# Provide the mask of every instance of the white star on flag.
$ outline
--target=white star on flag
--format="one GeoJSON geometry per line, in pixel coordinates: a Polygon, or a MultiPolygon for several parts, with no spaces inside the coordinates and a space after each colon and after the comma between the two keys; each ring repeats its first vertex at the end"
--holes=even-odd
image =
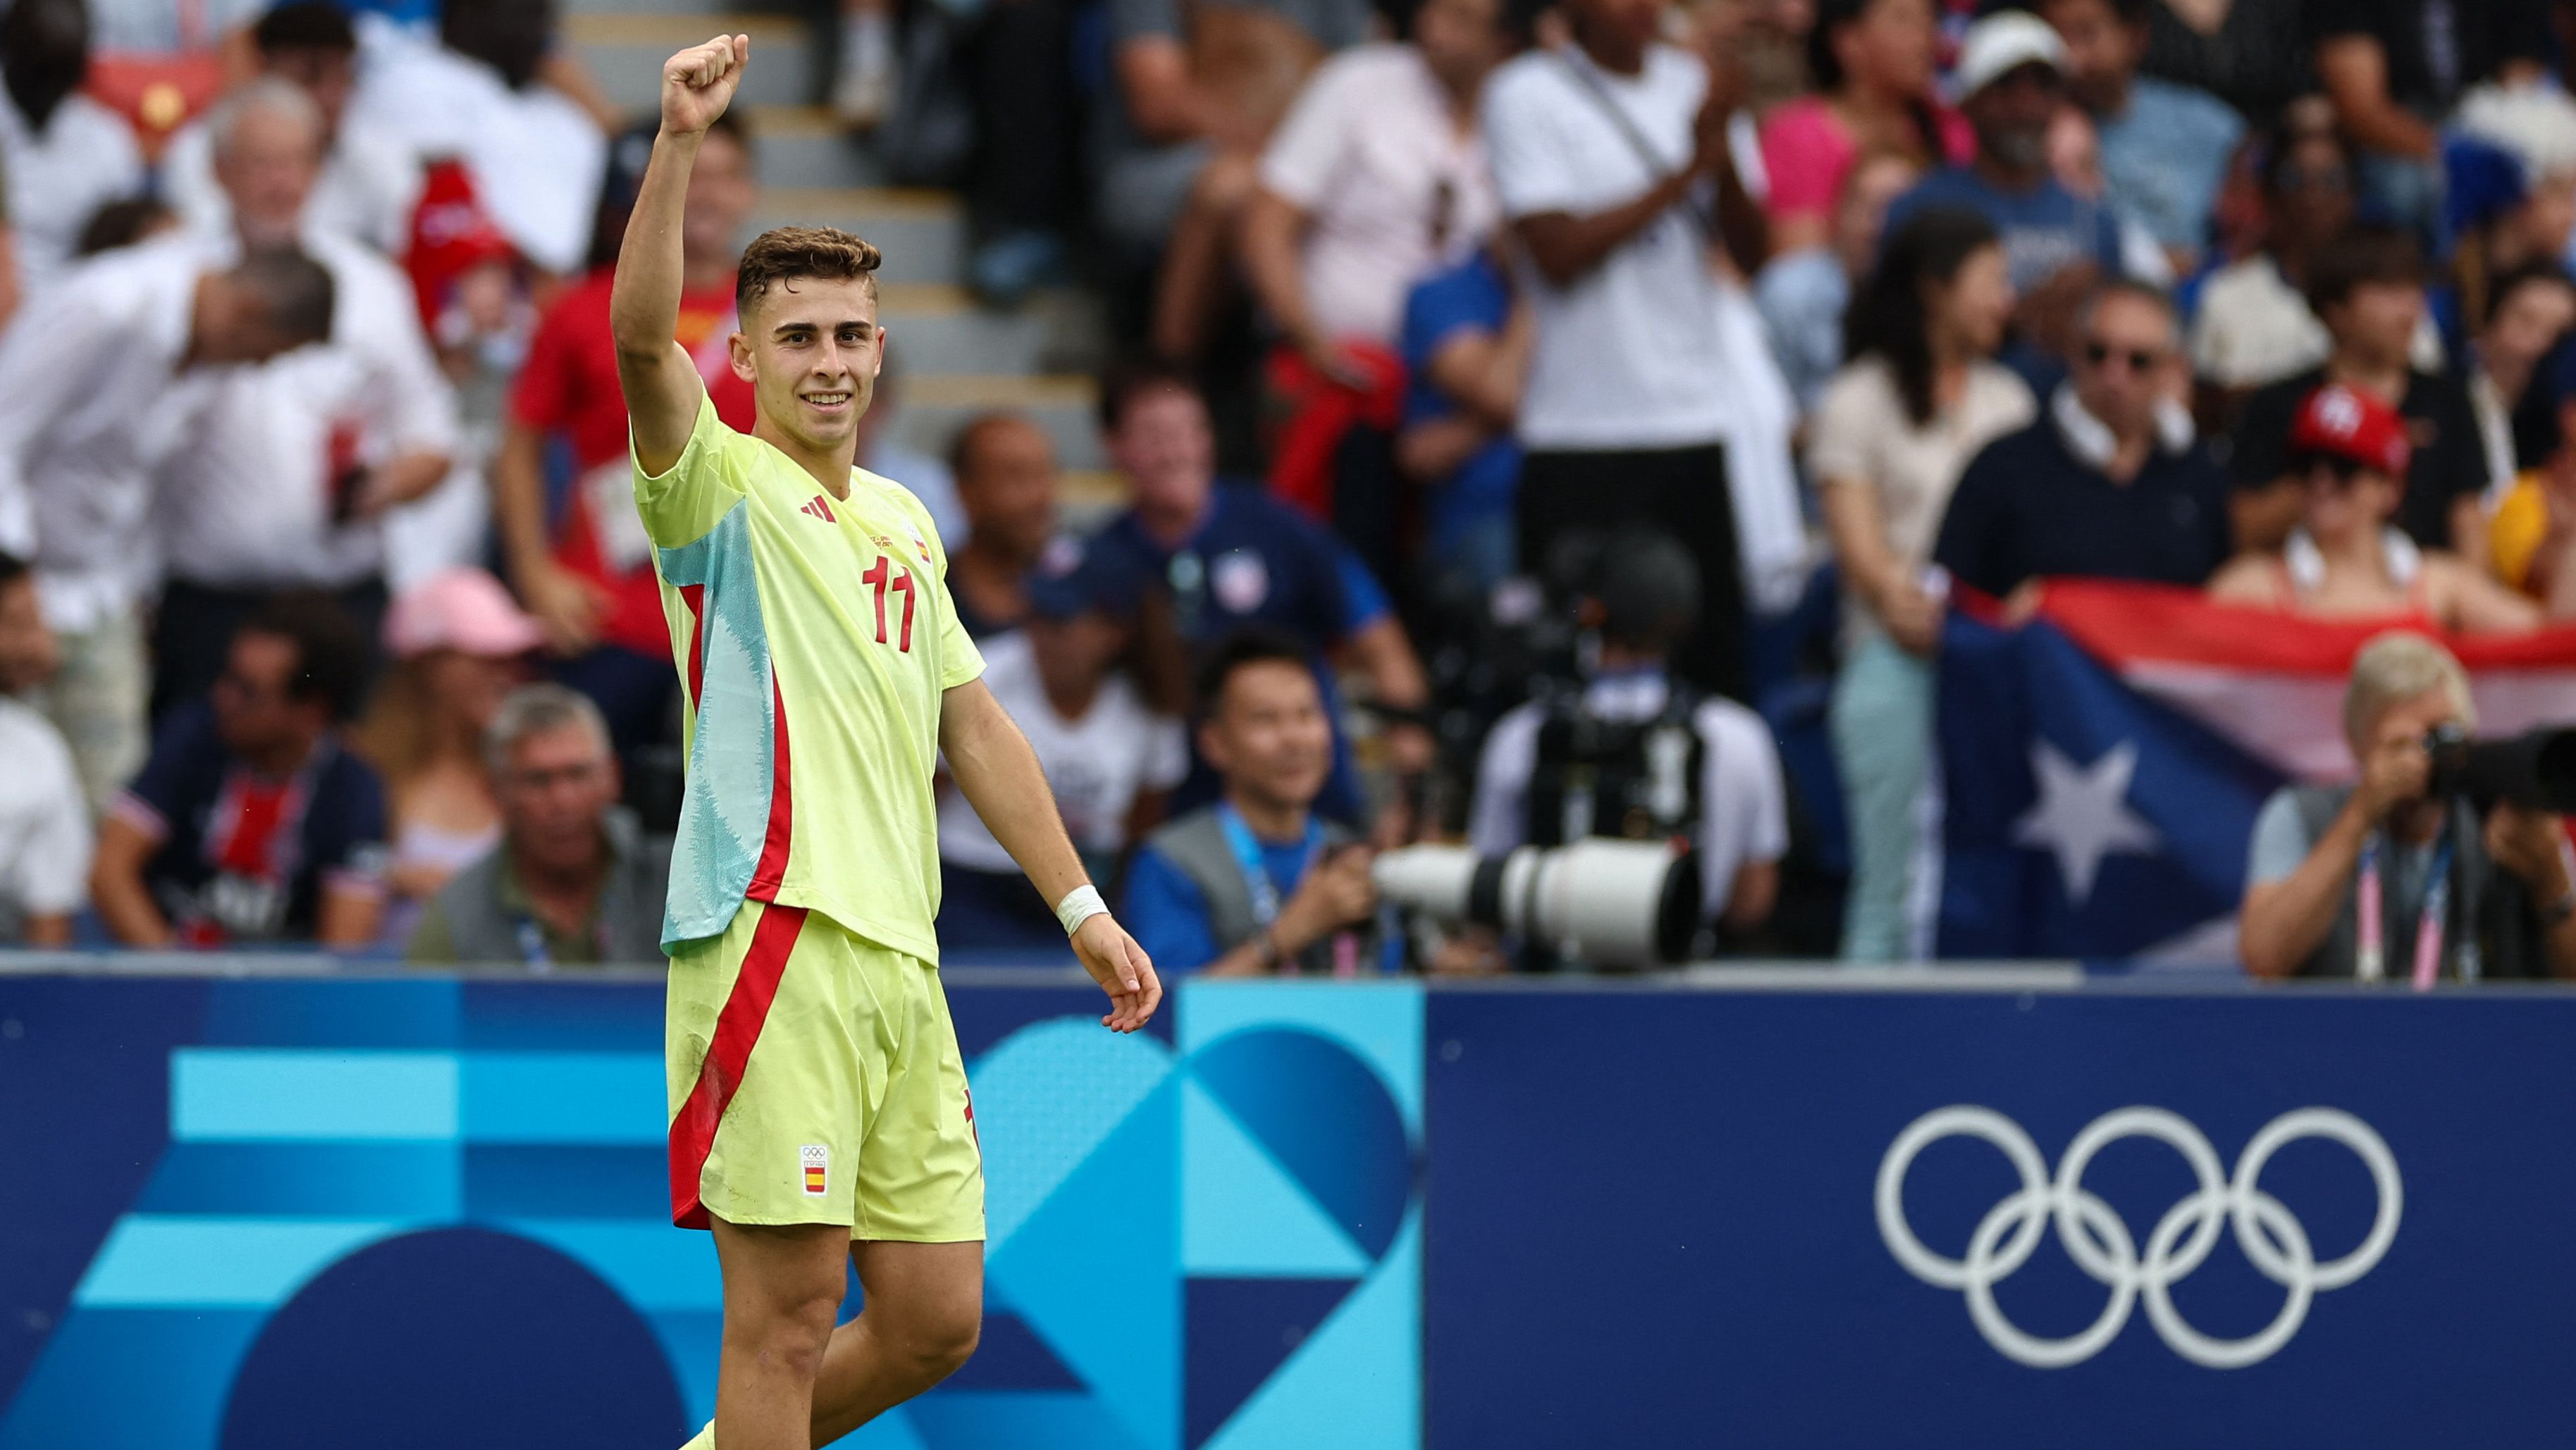
{"type": "Polygon", "coordinates": [[[2152,855],[2162,844],[2156,831],[2126,805],[2125,796],[2138,760],[2135,742],[2120,742],[2089,767],[2078,767],[2045,739],[2033,744],[2032,763],[2039,790],[2039,801],[2013,825],[2016,843],[2053,853],[2067,889],[2070,905],[2081,906],[2089,897],[2104,858],[2113,852],[2152,855]]]}

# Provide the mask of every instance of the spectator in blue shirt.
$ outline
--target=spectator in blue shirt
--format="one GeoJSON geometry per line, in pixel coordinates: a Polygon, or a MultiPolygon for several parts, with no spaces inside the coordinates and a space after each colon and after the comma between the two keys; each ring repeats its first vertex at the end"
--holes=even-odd
{"type": "Polygon", "coordinates": [[[141,774],[115,801],[102,824],[92,883],[93,902],[111,932],[126,945],[145,947],[304,940],[347,950],[374,942],[385,899],[386,815],[381,783],[371,768],[339,747],[338,728],[356,702],[365,659],[364,642],[328,594],[284,595],[237,632],[208,701],[180,708],[167,721],[141,774]]]}
{"type": "Polygon", "coordinates": [[[1204,672],[1199,693],[1206,704],[1198,744],[1223,777],[1218,801],[1179,817],[1149,837],[1130,868],[1122,917],[1159,969],[1171,975],[1247,976],[1288,973],[1350,975],[1380,967],[1383,944],[1371,927],[1378,910],[1369,849],[1345,829],[1320,817],[1316,804],[1331,768],[1331,728],[1324,699],[1298,640],[1270,631],[1245,631],[1220,644],[1204,672]]]}
{"type": "MultiPolygon", "coordinates": [[[[1168,600],[1168,626],[1193,656],[1249,625],[1281,630],[1309,651],[1330,715],[1339,716],[1327,671],[1338,666],[1362,679],[1379,709],[1416,715],[1428,700],[1425,675],[1383,591],[1339,541],[1301,514],[1250,485],[1219,486],[1214,471],[1214,435],[1203,400],[1189,374],[1159,362],[1132,362],[1114,369],[1102,385],[1101,419],[1111,456],[1131,484],[1135,505],[1108,524],[1094,543],[1108,568],[1168,600]]],[[[1433,747],[1427,728],[1408,718],[1387,730],[1391,761],[1400,771],[1417,772],[1429,766],[1433,747]]],[[[1326,814],[1356,820],[1361,801],[1345,744],[1336,744],[1336,769],[1322,799],[1326,814]]],[[[1180,804],[1208,798],[1214,777],[1202,768],[1177,796],[1180,804]]]]}
{"type": "Polygon", "coordinates": [[[1430,523],[1423,550],[1431,575],[1486,590],[1514,571],[1516,551],[1515,502],[1521,459],[1514,428],[1533,335],[1527,304],[1515,306],[1509,275],[1489,251],[1480,251],[1456,266],[1435,271],[1411,288],[1399,341],[1410,382],[1397,456],[1407,474],[1427,486],[1430,523]]]}
{"type": "Polygon", "coordinates": [[[2246,131],[2242,119],[2225,103],[2198,89],[2138,73],[2148,48],[2154,0],[2041,0],[2040,12],[2062,38],[2067,54],[2066,82],[2071,96],[2094,120],[2107,190],[2137,218],[2181,273],[2188,273],[2210,238],[2211,216],[2229,164],[2246,131]]]}
{"type": "MultiPolygon", "coordinates": [[[[1973,163],[1938,170],[1893,204],[1886,223],[1891,231],[1928,206],[1959,206],[1984,214],[2003,240],[2013,290],[2019,295],[2015,343],[2003,358],[2044,394],[2053,386],[2074,349],[2074,315],[2099,279],[2125,271],[2121,227],[2111,207],[2076,195],[2051,170],[2049,148],[2051,122],[2065,100],[2066,49],[2053,28],[2025,11],[2006,11],[1984,17],[1969,29],[1956,77],[1978,145],[1973,163]]],[[[2167,284],[2170,271],[2158,264],[2143,279],[2167,284]]]]}

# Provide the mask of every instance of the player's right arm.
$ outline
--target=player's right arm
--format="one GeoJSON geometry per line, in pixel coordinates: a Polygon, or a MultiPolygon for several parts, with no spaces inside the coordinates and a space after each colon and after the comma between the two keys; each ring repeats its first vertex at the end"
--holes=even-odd
{"type": "Polygon", "coordinates": [[[682,222],[689,176],[708,127],[732,100],[748,57],[747,36],[719,37],[673,56],[662,68],[661,126],[622,244],[612,290],[611,319],[621,383],[628,408],[636,464],[648,477],[665,474],[680,460],[693,432],[706,391],[693,359],[675,340],[683,288],[682,222]]]}

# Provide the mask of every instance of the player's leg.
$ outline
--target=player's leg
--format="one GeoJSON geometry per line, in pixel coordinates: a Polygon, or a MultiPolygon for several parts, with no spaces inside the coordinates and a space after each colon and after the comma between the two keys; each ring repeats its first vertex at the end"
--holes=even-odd
{"type": "Polygon", "coordinates": [[[735,1226],[718,1218],[712,1226],[723,1277],[724,1311],[714,1436],[724,1450],[808,1450],[815,1391],[847,1280],[842,1267],[847,1231],[836,1225],[735,1226]]]}
{"type": "Polygon", "coordinates": [[[978,1344],[982,1298],[982,1242],[953,1243],[861,1242],[848,1246],[864,1292],[863,1313],[834,1332],[813,1390],[812,1445],[823,1446],[932,1387],[964,1364],[978,1344]]]}

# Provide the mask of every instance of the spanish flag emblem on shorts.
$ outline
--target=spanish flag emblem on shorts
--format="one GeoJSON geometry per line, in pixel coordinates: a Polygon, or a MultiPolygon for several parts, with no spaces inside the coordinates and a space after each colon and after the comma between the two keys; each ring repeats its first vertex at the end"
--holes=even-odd
{"type": "Polygon", "coordinates": [[[803,1145],[800,1150],[803,1193],[814,1196],[825,1195],[828,1169],[828,1149],[821,1145],[803,1145]]]}

